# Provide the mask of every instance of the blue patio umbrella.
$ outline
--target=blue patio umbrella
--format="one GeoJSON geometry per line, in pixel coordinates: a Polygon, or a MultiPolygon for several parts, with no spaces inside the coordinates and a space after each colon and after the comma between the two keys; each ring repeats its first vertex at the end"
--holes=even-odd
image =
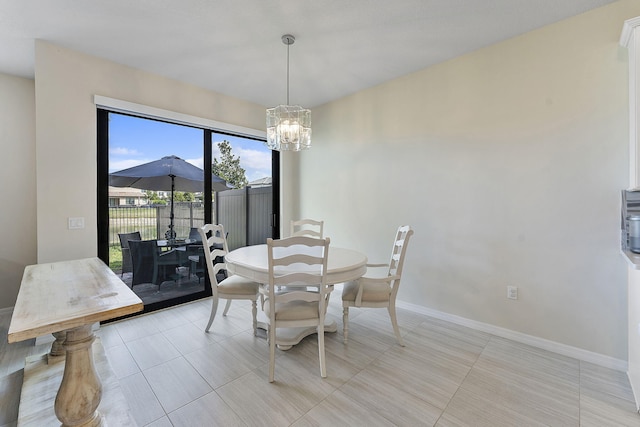
{"type": "MultiPolygon", "coordinates": [[[[204,171],[197,167],[176,156],[172,155],[150,162],[111,173],[109,177],[109,185],[116,187],[130,187],[147,190],[160,191],[171,190],[170,226],[165,236],[169,239],[175,239],[176,235],[174,229],[174,191],[197,192],[204,192],[204,171]]],[[[217,191],[222,191],[230,189],[222,178],[211,174],[212,190],[217,191]]]]}

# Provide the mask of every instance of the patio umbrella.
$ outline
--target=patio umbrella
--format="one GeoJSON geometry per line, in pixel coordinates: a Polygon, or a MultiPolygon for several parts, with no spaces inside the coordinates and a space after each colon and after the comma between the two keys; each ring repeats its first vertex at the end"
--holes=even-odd
{"type": "MultiPolygon", "coordinates": [[[[173,240],[176,236],[174,229],[174,191],[199,192],[204,191],[204,171],[197,167],[172,154],[163,158],[126,169],[111,173],[109,177],[109,185],[116,187],[132,187],[145,190],[162,191],[171,190],[170,226],[166,237],[173,240]]],[[[229,189],[223,179],[212,174],[212,191],[223,191],[229,189]]]]}

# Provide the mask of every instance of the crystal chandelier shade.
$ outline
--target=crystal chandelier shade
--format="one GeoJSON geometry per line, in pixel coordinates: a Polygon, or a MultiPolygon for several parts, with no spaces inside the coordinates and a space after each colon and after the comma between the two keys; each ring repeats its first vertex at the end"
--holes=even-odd
{"type": "Polygon", "coordinates": [[[282,35],[282,42],[287,45],[287,105],[281,105],[266,110],[267,140],[265,144],[268,148],[278,151],[299,151],[308,149],[311,145],[311,111],[302,107],[297,105],[293,106],[289,105],[289,46],[294,43],[295,39],[292,35],[282,35]]]}
{"type": "Polygon", "coordinates": [[[298,151],[310,148],[311,144],[311,110],[298,106],[281,105],[267,110],[267,145],[270,149],[280,151],[298,151]]]}

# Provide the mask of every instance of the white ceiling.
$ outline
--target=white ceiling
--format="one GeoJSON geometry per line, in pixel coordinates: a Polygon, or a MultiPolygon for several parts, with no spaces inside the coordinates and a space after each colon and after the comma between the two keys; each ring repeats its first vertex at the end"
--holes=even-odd
{"type": "Polygon", "coordinates": [[[286,70],[287,48],[281,41],[282,34],[291,33],[297,40],[290,48],[290,103],[310,108],[500,41],[609,3],[614,0],[166,0],[0,0],[0,72],[27,77],[34,76],[34,39],[43,39],[65,47],[267,106],[286,103],[286,70]]]}

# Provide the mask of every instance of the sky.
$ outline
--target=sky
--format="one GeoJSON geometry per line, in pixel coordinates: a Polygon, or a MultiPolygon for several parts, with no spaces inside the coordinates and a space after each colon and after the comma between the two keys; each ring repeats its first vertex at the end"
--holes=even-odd
{"type": "MultiPolygon", "coordinates": [[[[203,169],[203,131],[197,128],[128,116],[115,113],[109,113],[109,173],[131,167],[171,155],[175,155],[203,169]]],[[[213,157],[220,159],[220,155],[217,144],[225,140],[230,141],[232,148],[232,153],[235,158],[240,157],[240,165],[245,169],[248,182],[271,176],[271,151],[260,141],[213,133],[213,157]]]]}

